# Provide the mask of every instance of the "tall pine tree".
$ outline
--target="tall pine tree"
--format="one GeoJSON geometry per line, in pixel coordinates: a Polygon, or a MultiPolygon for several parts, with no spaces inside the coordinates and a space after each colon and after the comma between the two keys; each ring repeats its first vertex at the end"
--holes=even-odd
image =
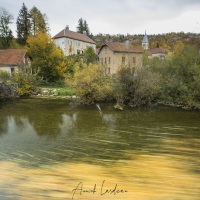
{"type": "Polygon", "coordinates": [[[35,6],[30,10],[29,14],[30,12],[31,24],[31,34],[34,36],[38,33],[40,32],[45,33],[49,32],[48,31],[48,26],[47,19],[46,15],[41,13],[40,10],[38,10],[35,6]]]}
{"type": "Polygon", "coordinates": [[[85,30],[87,32],[85,33],[89,36],[90,33],[88,25],[86,21],[87,20],[85,20],[82,18],[80,18],[78,22],[77,31],[78,32],[83,34],[85,30]]]}
{"type": "Polygon", "coordinates": [[[3,8],[0,8],[0,48],[9,48],[10,46],[10,44],[13,38],[13,35],[11,30],[9,26],[10,23],[11,25],[13,18],[13,17],[8,11],[3,8]]]}
{"type": "Polygon", "coordinates": [[[17,20],[17,40],[19,44],[24,45],[26,44],[26,41],[28,37],[30,34],[30,26],[31,28],[30,18],[27,7],[26,7],[24,3],[23,3],[22,7],[19,12],[19,14],[17,20]]]}

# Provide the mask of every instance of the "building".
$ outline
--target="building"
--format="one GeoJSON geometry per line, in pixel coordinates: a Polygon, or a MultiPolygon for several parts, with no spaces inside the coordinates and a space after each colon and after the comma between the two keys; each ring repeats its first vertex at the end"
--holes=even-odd
{"type": "Polygon", "coordinates": [[[147,50],[148,48],[149,50],[149,43],[148,38],[145,30],[145,34],[142,41],[142,45],[143,49],[147,50]]]}
{"type": "Polygon", "coordinates": [[[142,41],[142,46],[146,53],[147,53],[148,57],[148,58],[152,59],[152,58],[156,57],[160,59],[164,59],[167,55],[167,54],[163,48],[162,47],[156,48],[149,48],[149,43],[147,35],[145,30],[145,34],[142,41]]]}
{"type": "Polygon", "coordinates": [[[11,76],[13,72],[16,72],[21,68],[25,66],[29,66],[31,65],[31,61],[28,57],[27,55],[27,51],[24,49],[1,49],[0,52],[0,70],[5,71],[7,71],[11,76]]]}
{"type": "Polygon", "coordinates": [[[118,71],[121,66],[126,66],[131,67],[135,69],[142,67],[143,59],[143,49],[139,46],[137,46],[133,44],[128,41],[124,42],[126,43],[110,42],[109,42],[105,44],[102,46],[101,47],[98,54],[99,54],[99,60],[101,65],[106,65],[107,67],[107,73],[110,74],[114,74],[118,71]]]}
{"type": "Polygon", "coordinates": [[[160,48],[155,48],[149,49],[146,51],[148,56],[148,58],[152,59],[153,58],[157,57],[158,58],[161,60],[166,58],[167,54],[163,48],[159,47],[160,48]]]}
{"type": "Polygon", "coordinates": [[[75,54],[82,54],[86,48],[91,46],[94,50],[95,51],[96,51],[96,47],[95,42],[86,35],[86,32],[83,34],[71,31],[70,31],[68,26],[64,29],[56,35],[53,38],[54,41],[56,46],[61,48],[65,55],[67,56],[75,54]]]}

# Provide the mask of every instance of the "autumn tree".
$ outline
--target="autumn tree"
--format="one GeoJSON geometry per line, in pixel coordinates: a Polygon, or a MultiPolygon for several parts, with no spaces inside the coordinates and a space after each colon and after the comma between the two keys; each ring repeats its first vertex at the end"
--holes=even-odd
{"type": "Polygon", "coordinates": [[[19,14],[17,18],[17,39],[19,44],[24,45],[26,44],[26,41],[28,37],[30,34],[30,28],[31,26],[29,13],[27,8],[23,2],[22,8],[20,9],[19,14]]]}
{"type": "Polygon", "coordinates": [[[104,69],[99,67],[99,65],[90,63],[91,64],[80,67],[78,65],[75,70],[73,82],[73,85],[77,91],[80,98],[83,103],[90,104],[97,102],[102,101],[108,100],[112,98],[113,91],[112,88],[112,80],[110,77],[105,75],[105,71],[104,69]]]}
{"type": "Polygon", "coordinates": [[[12,39],[13,39],[13,35],[11,30],[9,26],[12,22],[13,18],[13,15],[9,13],[6,9],[2,8],[0,8],[0,48],[6,48],[10,47],[12,39]]]}
{"type": "Polygon", "coordinates": [[[41,13],[40,10],[39,10],[34,6],[30,11],[29,13],[31,26],[30,28],[30,32],[34,37],[38,32],[47,33],[48,31],[47,19],[46,15],[41,13]]]}
{"type": "Polygon", "coordinates": [[[51,38],[46,34],[42,33],[38,33],[35,37],[29,37],[27,41],[28,49],[28,54],[31,56],[32,60],[32,64],[33,72],[36,73],[46,81],[49,82],[55,82],[64,77],[64,74],[66,70],[66,66],[65,57],[61,49],[57,48],[51,38]]]}

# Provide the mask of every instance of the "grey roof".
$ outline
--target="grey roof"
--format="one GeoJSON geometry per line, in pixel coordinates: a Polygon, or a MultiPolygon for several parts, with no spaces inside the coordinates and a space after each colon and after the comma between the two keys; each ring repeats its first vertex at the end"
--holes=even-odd
{"type": "Polygon", "coordinates": [[[142,43],[148,43],[148,38],[146,34],[146,32],[145,30],[145,34],[143,38],[142,43]]]}

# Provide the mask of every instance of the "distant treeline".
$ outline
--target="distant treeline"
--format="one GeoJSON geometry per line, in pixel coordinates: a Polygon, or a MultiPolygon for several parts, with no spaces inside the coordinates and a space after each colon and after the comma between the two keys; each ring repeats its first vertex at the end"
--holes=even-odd
{"type": "MultiPolygon", "coordinates": [[[[149,41],[150,48],[160,47],[167,48],[165,49],[169,51],[173,50],[171,49],[174,45],[175,42],[180,41],[184,43],[184,44],[188,44],[192,45],[194,44],[200,47],[200,34],[194,33],[188,33],[180,32],[176,33],[174,32],[170,32],[172,33],[160,34],[148,35],[148,33],[147,33],[149,41]]],[[[90,37],[96,42],[97,48],[98,48],[103,44],[107,42],[123,42],[127,40],[128,40],[137,44],[141,44],[144,34],[140,34],[136,35],[126,34],[127,35],[121,34],[114,35],[108,34],[104,34],[100,33],[96,35],[92,35],[91,33],[90,37]]]]}

